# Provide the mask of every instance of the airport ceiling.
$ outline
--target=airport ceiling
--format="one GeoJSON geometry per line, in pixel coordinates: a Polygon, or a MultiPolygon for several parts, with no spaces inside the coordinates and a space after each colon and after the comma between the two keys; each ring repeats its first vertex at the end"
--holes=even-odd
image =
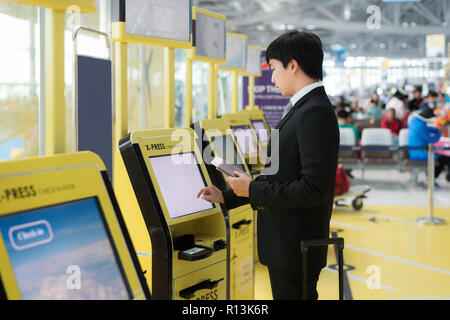
{"type": "Polygon", "coordinates": [[[421,58],[426,56],[425,38],[429,34],[446,34],[448,43],[450,38],[450,0],[426,0],[402,2],[398,0],[193,0],[193,5],[208,10],[222,14],[227,16],[227,28],[229,32],[243,33],[249,37],[249,44],[256,45],[266,48],[274,38],[288,30],[294,29],[313,32],[321,37],[326,54],[333,48],[344,46],[348,56],[374,56],[414,58],[421,58]]]}

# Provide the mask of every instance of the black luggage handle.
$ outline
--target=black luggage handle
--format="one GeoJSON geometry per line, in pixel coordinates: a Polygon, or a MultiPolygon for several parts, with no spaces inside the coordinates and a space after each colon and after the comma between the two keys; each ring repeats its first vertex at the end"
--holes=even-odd
{"type": "Polygon", "coordinates": [[[303,300],[307,300],[308,295],[307,294],[307,254],[310,247],[323,246],[327,246],[331,244],[337,245],[338,249],[339,283],[339,300],[344,300],[343,279],[343,256],[344,242],[344,238],[330,238],[326,239],[321,239],[307,240],[301,241],[301,245],[303,273],[303,300]]]}
{"type": "Polygon", "coordinates": [[[233,230],[234,229],[239,229],[244,225],[248,225],[252,223],[252,220],[248,220],[244,219],[237,222],[232,225],[233,230]]]}
{"type": "Polygon", "coordinates": [[[180,296],[185,299],[191,299],[195,296],[195,292],[199,290],[206,289],[212,289],[217,287],[219,282],[225,279],[223,278],[220,279],[215,281],[212,281],[209,279],[187,288],[184,289],[180,291],[180,296]]]}

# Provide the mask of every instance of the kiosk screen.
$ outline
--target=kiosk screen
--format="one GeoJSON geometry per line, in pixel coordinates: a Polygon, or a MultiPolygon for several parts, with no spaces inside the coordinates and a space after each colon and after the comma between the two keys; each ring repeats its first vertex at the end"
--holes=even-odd
{"type": "Polygon", "coordinates": [[[73,299],[130,299],[132,296],[115,249],[110,239],[110,234],[108,229],[105,225],[103,214],[95,197],[8,215],[0,218],[0,230],[19,290],[22,298],[30,300],[53,299],[60,299],[64,300],[73,299]]]}
{"type": "Polygon", "coordinates": [[[249,74],[260,74],[261,72],[261,51],[250,48],[248,48],[247,57],[247,68],[246,73],[249,74]]]}
{"type": "Polygon", "coordinates": [[[243,126],[236,126],[232,127],[235,136],[239,146],[244,155],[248,155],[257,154],[257,146],[253,135],[249,126],[245,125],[243,126]]]}
{"type": "Polygon", "coordinates": [[[261,120],[253,120],[251,121],[254,127],[259,140],[262,143],[268,142],[269,140],[268,133],[263,121],[261,120]]]}
{"type": "Polygon", "coordinates": [[[226,63],[220,66],[232,68],[241,68],[245,69],[247,61],[247,41],[246,39],[227,36],[226,39],[226,63]]]}
{"type": "Polygon", "coordinates": [[[197,194],[200,189],[205,187],[205,181],[193,152],[188,153],[166,155],[164,156],[150,157],[150,162],[154,172],[170,217],[172,219],[214,208],[212,204],[200,198],[197,198],[197,194]]]}
{"type": "Polygon", "coordinates": [[[242,171],[246,172],[244,164],[244,160],[240,156],[240,155],[237,151],[236,147],[232,138],[230,135],[226,135],[222,136],[215,136],[211,138],[213,144],[217,155],[218,156],[223,159],[225,164],[231,164],[235,166],[242,171]]]}
{"type": "Polygon", "coordinates": [[[225,25],[225,20],[214,18],[210,16],[199,13],[197,13],[196,24],[196,54],[199,56],[210,57],[214,58],[225,59],[225,36],[226,32],[225,25]]]}
{"type": "Polygon", "coordinates": [[[127,0],[125,12],[126,17],[126,33],[131,34],[145,36],[182,41],[190,41],[190,36],[191,10],[190,1],[186,0],[127,0]]]}

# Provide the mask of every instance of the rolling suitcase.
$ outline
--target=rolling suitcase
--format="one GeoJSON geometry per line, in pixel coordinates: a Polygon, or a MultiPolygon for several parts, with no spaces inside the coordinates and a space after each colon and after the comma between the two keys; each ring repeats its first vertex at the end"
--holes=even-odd
{"type": "Polygon", "coordinates": [[[321,246],[327,246],[331,244],[337,245],[338,249],[338,263],[339,269],[338,273],[339,277],[339,300],[344,300],[343,279],[343,256],[344,242],[344,238],[329,238],[327,239],[321,239],[307,240],[301,241],[301,245],[303,274],[303,300],[307,300],[308,295],[307,294],[307,255],[310,247],[321,246]]]}

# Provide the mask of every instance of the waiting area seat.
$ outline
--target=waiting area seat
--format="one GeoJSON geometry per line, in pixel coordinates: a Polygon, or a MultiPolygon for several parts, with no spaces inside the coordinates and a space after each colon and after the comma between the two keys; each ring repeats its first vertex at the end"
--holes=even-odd
{"type": "Polygon", "coordinates": [[[361,146],[366,147],[373,148],[373,150],[364,150],[361,152],[362,174],[364,178],[364,169],[368,164],[372,168],[380,167],[384,169],[388,166],[393,168],[398,167],[398,162],[396,154],[390,149],[384,149],[387,148],[392,148],[393,144],[392,135],[389,129],[381,128],[366,128],[362,131],[361,140],[361,146]],[[383,148],[381,151],[379,147],[383,148]]]}
{"type": "MultiPolygon", "coordinates": [[[[357,151],[352,150],[340,150],[338,155],[339,159],[339,163],[345,164],[347,168],[349,166],[353,167],[358,165],[357,151]]],[[[341,127],[343,128],[339,128],[340,134],[340,146],[348,147],[352,147],[356,146],[356,138],[353,129],[349,128],[345,128],[341,127]]]]}
{"type": "MultiPolygon", "coordinates": [[[[393,142],[391,133],[389,129],[381,128],[367,128],[362,131],[361,146],[366,147],[386,147],[389,148],[393,146],[393,142]]],[[[377,150],[374,148],[374,150],[362,150],[362,159],[363,163],[388,164],[397,164],[397,158],[392,150],[377,150]]]]}
{"type": "Polygon", "coordinates": [[[359,136],[362,137],[362,132],[365,130],[363,129],[372,128],[380,128],[381,126],[381,120],[377,120],[365,119],[363,120],[356,120],[354,124],[357,129],[359,133],[359,136]]]}

